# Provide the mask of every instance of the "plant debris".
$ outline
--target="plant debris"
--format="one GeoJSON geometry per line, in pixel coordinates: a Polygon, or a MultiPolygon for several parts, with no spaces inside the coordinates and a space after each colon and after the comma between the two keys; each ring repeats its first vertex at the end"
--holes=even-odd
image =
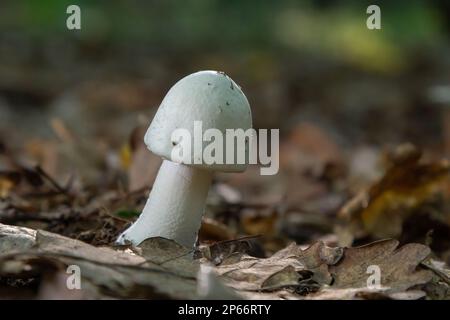
{"type": "Polygon", "coordinates": [[[331,298],[338,299],[386,297],[391,298],[416,299],[426,296],[419,288],[431,283],[433,270],[439,270],[438,274],[448,276],[448,271],[442,271],[442,266],[433,262],[424,262],[431,252],[428,247],[418,244],[409,244],[399,248],[396,240],[378,241],[365,246],[353,248],[330,247],[319,241],[305,249],[293,243],[268,258],[257,258],[238,251],[211,265],[210,256],[193,259],[193,251],[183,247],[172,241],[161,238],[150,238],[136,248],[122,247],[95,247],[86,243],[44,231],[5,225],[0,225],[0,283],[8,283],[16,288],[24,287],[32,289],[36,298],[48,297],[51,288],[57,288],[62,298],[186,298],[191,299],[197,297],[223,299],[239,298],[256,299],[308,299],[331,298]],[[72,264],[80,267],[83,286],[82,291],[74,296],[62,283],[71,275],[64,271],[72,264]],[[381,271],[381,286],[376,289],[367,289],[367,268],[371,265],[377,265],[381,271]],[[419,266],[422,261],[425,267],[419,266]]]}

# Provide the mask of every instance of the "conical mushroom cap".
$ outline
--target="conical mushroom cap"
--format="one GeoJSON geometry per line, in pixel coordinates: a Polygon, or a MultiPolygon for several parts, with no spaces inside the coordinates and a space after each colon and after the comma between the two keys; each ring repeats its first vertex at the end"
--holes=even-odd
{"type": "Polygon", "coordinates": [[[252,117],[249,102],[239,86],[229,77],[222,72],[212,71],[201,71],[189,75],[178,81],[168,92],[164,98],[145,136],[145,143],[152,152],[168,160],[212,170],[231,172],[244,171],[248,163],[249,141],[245,142],[245,163],[237,163],[237,141],[235,138],[234,159],[233,163],[226,163],[228,149],[225,148],[227,129],[241,129],[245,132],[252,127],[252,117]],[[199,138],[203,151],[216,138],[206,141],[194,129],[194,122],[198,125],[201,120],[201,134],[210,129],[217,129],[222,135],[224,141],[220,145],[223,149],[223,163],[208,164],[200,158],[203,154],[194,149],[194,139],[199,138]],[[173,132],[178,129],[184,129],[191,135],[191,151],[189,157],[185,157],[181,160],[174,160],[172,156],[175,148],[180,148],[179,141],[173,138],[173,132]]]}

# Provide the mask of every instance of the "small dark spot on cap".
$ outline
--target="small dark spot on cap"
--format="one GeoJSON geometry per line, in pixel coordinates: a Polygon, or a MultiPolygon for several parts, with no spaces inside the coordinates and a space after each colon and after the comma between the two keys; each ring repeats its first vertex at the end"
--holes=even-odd
{"type": "Polygon", "coordinates": [[[172,140],[172,145],[175,146],[177,145],[177,142],[173,141],[172,140]]]}
{"type": "Polygon", "coordinates": [[[226,104],[228,106],[231,104],[227,101],[226,104]]]}
{"type": "Polygon", "coordinates": [[[209,87],[210,85],[212,84],[208,82],[209,83],[207,83],[209,87]]]}

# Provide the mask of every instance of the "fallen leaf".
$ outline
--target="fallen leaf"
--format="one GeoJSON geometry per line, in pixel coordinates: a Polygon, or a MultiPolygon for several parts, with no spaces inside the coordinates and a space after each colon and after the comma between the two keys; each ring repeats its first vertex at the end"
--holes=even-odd
{"type": "Polygon", "coordinates": [[[203,217],[200,230],[199,231],[198,237],[201,242],[206,241],[218,241],[231,240],[236,238],[236,234],[226,225],[216,220],[207,217],[203,217]]]}
{"type": "MultiPolygon", "coordinates": [[[[198,298],[249,299],[417,299],[425,297],[425,292],[420,289],[420,285],[431,285],[432,271],[421,269],[420,264],[430,253],[429,247],[418,244],[407,244],[399,249],[397,240],[385,240],[354,248],[328,247],[322,242],[317,242],[306,248],[293,243],[268,258],[257,258],[242,252],[232,251],[245,249],[240,247],[246,240],[224,242],[210,248],[209,255],[197,260],[193,259],[194,251],[170,240],[161,238],[150,238],[137,247],[121,246],[114,249],[107,247],[95,247],[86,243],[49,232],[0,224],[0,279],[7,279],[16,286],[25,280],[39,288],[36,298],[50,299],[56,297],[68,299],[77,298],[159,298],[192,299],[198,298]],[[76,264],[81,270],[83,292],[73,296],[64,287],[65,267],[76,264]],[[377,265],[381,272],[381,288],[369,289],[367,285],[367,266],[377,265]],[[211,257],[216,257],[216,266],[210,264],[211,257]]],[[[442,272],[442,264],[432,264],[433,268],[442,272]]],[[[446,288],[437,283],[433,289],[446,288]]]]}
{"type": "Polygon", "coordinates": [[[199,250],[201,254],[201,256],[205,258],[209,261],[216,265],[220,264],[228,257],[237,253],[248,253],[253,245],[252,240],[256,238],[251,236],[236,239],[220,241],[208,246],[200,246],[199,250]]]}
{"type": "Polygon", "coordinates": [[[104,247],[95,247],[80,241],[43,231],[36,231],[25,228],[4,225],[0,224],[0,277],[14,274],[23,276],[32,273],[32,277],[50,274],[48,280],[55,271],[48,268],[42,268],[38,266],[47,264],[78,265],[81,271],[82,283],[86,282],[92,285],[89,294],[95,296],[131,298],[196,298],[196,275],[198,267],[191,260],[188,269],[186,259],[174,257],[171,261],[152,261],[147,258],[153,259],[164,251],[174,254],[181,247],[169,240],[153,239],[148,240],[141,252],[147,252],[147,248],[151,242],[152,255],[145,257],[126,250],[122,251],[104,247]],[[162,248],[158,251],[153,250],[157,247],[162,248]]]}
{"type": "Polygon", "coordinates": [[[450,268],[444,263],[446,262],[436,260],[431,258],[430,258],[423,261],[422,260],[422,265],[423,265],[431,270],[444,281],[448,284],[450,285],[450,268]]]}
{"type": "Polygon", "coordinates": [[[369,234],[378,238],[397,237],[401,234],[403,222],[424,204],[435,201],[436,196],[444,193],[444,183],[448,181],[450,167],[448,162],[444,160],[439,162],[424,163],[420,162],[421,152],[414,147],[408,144],[401,145],[391,157],[390,166],[382,178],[367,190],[361,192],[343,206],[338,216],[348,223],[353,232],[357,237],[361,237],[365,234],[369,234]],[[364,234],[359,231],[362,227],[364,234]]]}
{"type": "Polygon", "coordinates": [[[319,242],[304,250],[294,243],[276,253],[268,258],[257,258],[241,253],[237,253],[226,258],[221,264],[216,267],[217,272],[222,278],[224,283],[235,289],[240,293],[246,291],[270,291],[279,290],[288,287],[294,288],[299,291],[309,291],[309,288],[315,288],[317,285],[330,284],[332,280],[331,276],[328,272],[327,264],[332,264],[339,260],[342,253],[342,248],[330,248],[319,242]],[[311,282],[303,280],[313,280],[311,282]]]}
{"type": "Polygon", "coordinates": [[[367,288],[367,280],[369,276],[368,269],[369,266],[377,266],[380,271],[381,281],[380,285],[390,292],[395,292],[404,291],[414,286],[426,283],[431,280],[431,273],[427,270],[417,270],[419,263],[425,259],[430,253],[429,247],[419,244],[407,244],[397,249],[399,242],[393,239],[374,242],[364,246],[352,248],[345,248],[342,260],[337,264],[328,268],[333,275],[334,281],[332,288],[367,288]]]}

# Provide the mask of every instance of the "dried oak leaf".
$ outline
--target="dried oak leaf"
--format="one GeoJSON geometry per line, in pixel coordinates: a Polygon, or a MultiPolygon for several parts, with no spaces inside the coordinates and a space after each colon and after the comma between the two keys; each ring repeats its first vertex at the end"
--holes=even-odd
{"type": "MultiPolygon", "coordinates": [[[[318,286],[331,283],[332,278],[328,270],[328,266],[335,263],[341,258],[342,252],[342,248],[332,248],[328,247],[322,242],[318,242],[303,250],[294,243],[276,253],[268,258],[258,258],[240,253],[228,256],[220,265],[216,266],[216,271],[221,277],[225,284],[233,288],[246,297],[252,296],[248,291],[273,291],[280,290],[284,288],[293,288],[300,291],[307,291],[318,286]]],[[[287,294],[283,290],[279,294],[287,294]]],[[[269,298],[276,298],[272,296],[269,298]]]]}
{"type": "Polygon", "coordinates": [[[450,167],[448,162],[444,160],[439,162],[424,163],[420,162],[421,152],[411,145],[400,145],[390,160],[391,164],[381,180],[371,186],[367,191],[363,191],[348,202],[339,212],[339,217],[350,223],[352,233],[358,237],[368,233],[378,238],[395,237],[401,235],[403,221],[424,204],[434,201],[436,196],[444,192],[444,183],[448,181],[450,167]]]}
{"type": "Polygon", "coordinates": [[[367,272],[367,268],[372,265],[378,266],[381,273],[381,285],[393,291],[401,291],[406,290],[416,285],[424,284],[431,280],[431,273],[426,270],[416,270],[420,262],[427,258],[430,253],[430,249],[424,245],[418,244],[407,244],[397,249],[399,242],[393,239],[388,239],[375,242],[363,246],[352,248],[346,248],[342,259],[338,264],[330,267],[330,271],[333,275],[334,281],[332,288],[354,288],[367,287],[367,279],[369,275],[367,272]]]}
{"type": "Polygon", "coordinates": [[[417,267],[430,253],[430,249],[424,245],[418,244],[407,244],[397,249],[399,241],[392,239],[374,242],[364,246],[352,248],[345,248],[343,256],[340,262],[335,265],[329,267],[329,271],[333,275],[334,284],[309,298],[318,299],[342,299],[365,298],[374,298],[374,295],[385,298],[402,299],[417,299],[422,297],[426,294],[421,290],[406,291],[414,286],[426,284],[432,279],[432,273],[428,270],[424,270],[417,267]],[[377,266],[380,271],[380,288],[369,288],[367,284],[368,278],[373,273],[368,273],[369,266],[377,266]]]}

